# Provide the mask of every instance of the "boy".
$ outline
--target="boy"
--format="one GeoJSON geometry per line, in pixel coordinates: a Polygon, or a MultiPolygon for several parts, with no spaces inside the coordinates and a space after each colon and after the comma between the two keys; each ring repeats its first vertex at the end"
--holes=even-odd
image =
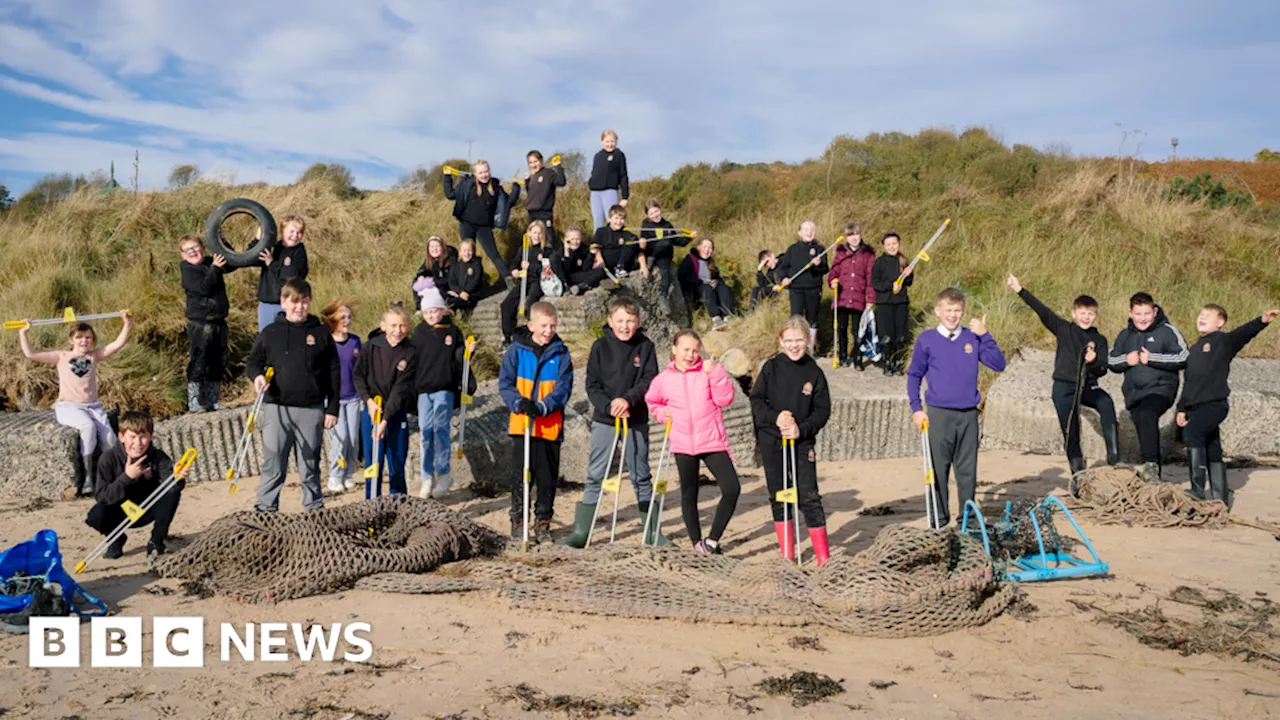
{"type": "Polygon", "coordinates": [[[1124,373],[1122,392],[1138,436],[1142,465],[1138,474],[1148,482],[1157,482],[1161,474],[1161,454],[1159,430],[1159,419],[1173,404],[1179,385],[1178,372],[1186,366],[1189,353],[1183,336],[1167,319],[1150,294],[1141,291],[1130,298],[1130,321],[1127,328],[1120,332],[1108,355],[1108,365],[1113,372],[1124,373]]]}
{"type": "Polygon", "coordinates": [[[1201,335],[1190,347],[1185,372],[1185,383],[1177,408],[1176,424],[1183,429],[1183,439],[1188,451],[1192,496],[1198,499],[1220,500],[1230,509],[1232,505],[1232,493],[1227,484],[1219,428],[1229,412],[1229,391],[1228,378],[1231,362],[1239,351],[1279,315],[1280,310],[1270,310],[1253,320],[1227,333],[1221,332],[1229,317],[1221,306],[1210,304],[1202,307],[1197,320],[1197,328],[1201,335]],[[1206,477],[1208,481],[1210,495],[1205,497],[1206,477]]]}
{"type": "Polygon", "coordinates": [[[279,303],[283,285],[290,279],[306,280],[309,270],[308,256],[304,242],[305,219],[298,215],[291,214],[283,217],[280,223],[280,243],[274,247],[261,252],[255,265],[262,268],[258,288],[258,326],[259,332],[272,323],[282,308],[279,303]]]}
{"type": "MultiPolygon", "coordinates": [[[[103,535],[111,534],[127,517],[121,506],[127,500],[139,505],[174,472],[174,462],[166,453],[152,445],[154,426],[150,414],[139,411],[124,412],[119,421],[118,443],[104,452],[98,462],[95,495],[96,502],[86,516],[85,523],[103,535]]],[[[189,467],[176,472],[179,481],[152,506],[133,527],[154,523],[147,547],[147,559],[166,553],[165,540],[177,510],[189,467]]],[[[122,557],[127,535],[123,534],[106,549],[104,557],[112,560],[122,557]]]]}
{"type": "Polygon", "coordinates": [[[557,334],[558,317],[555,307],[547,301],[538,301],[530,308],[527,326],[516,330],[513,344],[504,352],[499,375],[499,392],[510,413],[508,430],[512,440],[511,479],[511,539],[523,538],[525,492],[536,493],[532,509],[535,523],[531,536],[536,543],[551,541],[550,522],[553,516],[556,485],[559,477],[560,447],[563,436],[563,411],[572,390],[573,370],[569,350],[557,334]],[[525,428],[530,428],[530,488],[523,485],[525,428]]]}
{"type": "Polygon", "coordinates": [[[1109,466],[1120,463],[1116,415],[1112,399],[1098,384],[1098,379],[1106,374],[1107,341],[1095,327],[1098,305],[1095,299],[1087,295],[1079,295],[1073,303],[1072,322],[1061,318],[1026,290],[1015,276],[1009,275],[1007,284],[1038,316],[1044,327],[1054,334],[1057,342],[1053,375],[1052,398],[1064,437],[1067,456],[1072,476],[1086,468],[1080,441],[1079,406],[1094,408],[1099,413],[1109,466]]]}
{"type": "Polygon", "coordinates": [[[647,260],[638,250],[638,238],[632,233],[624,229],[626,214],[625,208],[620,205],[615,205],[610,208],[608,215],[608,226],[596,230],[593,239],[593,244],[599,246],[607,267],[619,279],[627,276],[628,272],[636,267],[638,256],[640,272],[647,281],[649,275],[647,260]]]}
{"type": "Polygon", "coordinates": [[[218,404],[220,383],[227,356],[228,333],[226,320],[229,312],[229,305],[223,275],[235,269],[228,266],[225,257],[219,254],[208,257],[202,240],[195,234],[185,234],[180,238],[179,247],[183,261],[181,265],[181,283],[186,296],[187,333],[190,357],[187,368],[189,413],[222,409],[218,404]]]}
{"type": "Polygon", "coordinates": [[[556,188],[565,186],[567,182],[565,170],[554,156],[552,160],[553,164],[549,167],[544,166],[543,156],[539,150],[531,150],[527,155],[527,164],[529,169],[525,174],[525,206],[530,222],[539,221],[545,226],[550,244],[554,244],[555,236],[553,224],[554,220],[554,207],[556,199],[556,188]]]}
{"type": "Polygon", "coordinates": [[[798,240],[784,252],[777,264],[777,274],[783,278],[780,284],[789,290],[791,316],[802,315],[811,325],[810,346],[816,346],[816,339],[819,305],[823,288],[823,279],[829,269],[824,247],[816,241],[816,224],[811,220],[804,220],[798,229],[798,240]],[[790,276],[800,273],[793,281],[790,276]]]}
{"type": "Polygon", "coordinates": [[[759,251],[756,281],[756,286],[752,290],[750,298],[750,305],[752,309],[761,303],[772,298],[776,294],[773,289],[779,282],[778,274],[776,270],[778,263],[776,255],[767,249],[759,251]]]}
{"type": "Polygon", "coordinates": [[[593,252],[581,245],[582,233],[580,228],[571,225],[566,231],[563,251],[554,257],[553,267],[557,267],[559,276],[571,295],[578,295],[596,287],[606,278],[605,265],[598,248],[593,252]]]}
{"type": "MultiPolygon", "coordinates": [[[[622,440],[626,467],[634,489],[642,522],[647,522],[652,493],[648,440],[648,410],[644,397],[658,371],[655,346],[640,329],[640,308],[632,297],[619,295],[610,301],[608,318],[603,337],[594,342],[590,351],[586,375],[586,388],[593,410],[591,427],[589,469],[582,502],[576,504],[572,535],[560,542],[575,548],[583,548],[588,538],[614,441],[616,418],[628,418],[629,434],[622,440]]],[[[645,526],[643,534],[644,544],[653,544],[655,527],[645,526]]],[[[669,544],[663,537],[658,542],[669,544]]]]}
{"type": "Polygon", "coordinates": [[[338,419],[341,382],[339,358],[331,335],[315,315],[310,315],[311,287],[306,281],[294,278],[284,284],[280,298],[284,311],[257,336],[246,363],[247,375],[253,378],[255,392],[266,392],[258,422],[262,432],[263,454],[260,485],[255,509],[259,512],[276,512],[291,453],[296,445],[303,492],[303,507],[308,511],[323,509],[319,467],[323,431],[335,427],[338,419]],[[276,369],[270,385],[264,375],[267,367],[276,369]]]}
{"type": "Polygon", "coordinates": [[[970,320],[969,330],[959,327],[966,307],[964,295],[956,288],[944,288],[935,298],[934,313],[940,322],[935,332],[924,332],[916,339],[907,376],[907,388],[915,426],[923,433],[927,421],[935,479],[934,488],[938,505],[938,528],[945,527],[950,521],[948,479],[954,464],[959,507],[962,515],[966,503],[975,497],[979,436],[978,408],[981,398],[978,388],[979,362],[996,372],[1004,371],[1006,361],[998,345],[986,329],[986,317],[970,320]],[[929,411],[923,411],[920,396],[920,382],[927,378],[929,385],[924,397],[929,411]]]}

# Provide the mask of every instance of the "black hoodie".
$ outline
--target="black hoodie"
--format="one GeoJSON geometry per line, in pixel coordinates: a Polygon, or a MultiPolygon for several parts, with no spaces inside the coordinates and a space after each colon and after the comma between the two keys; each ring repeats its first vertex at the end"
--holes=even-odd
{"type": "Polygon", "coordinates": [[[799,433],[797,444],[804,445],[812,444],[829,419],[831,406],[828,386],[823,372],[816,361],[807,352],[798,362],[794,362],[783,353],[779,353],[763,364],[750,394],[753,419],[758,434],[768,436],[780,442],[781,434],[776,425],[778,415],[784,411],[790,411],[798,425],[799,433]]]}
{"type": "Polygon", "coordinates": [[[621,150],[616,148],[611,152],[602,149],[595,154],[591,173],[589,179],[588,186],[590,191],[601,191],[609,189],[618,189],[619,200],[629,200],[629,181],[625,155],[621,150]]]}
{"type": "Polygon", "coordinates": [[[484,276],[482,261],[479,255],[474,255],[470,261],[464,261],[457,259],[451,263],[447,280],[447,290],[459,293],[466,292],[469,300],[473,302],[477,300],[476,296],[481,286],[484,276]]]}
{"type": "Polygon", "coordinates": [[[914,274],[905,278],[902,289],[898,294],[893,293],[893,284],[903,270],[899,256],[882,253],[875,261],[872,268],[872,286],[876,293],[876,305],[882,305],[905,304],[909,303],[909,297],[908,288],[913,284],[914,274]]]}
{"type": "Polygon", "coordinates": [[[1058,339],[1052,380],[1076,384],[1087,346],[1090,342],[1094,343],[1096,358],[1089,366],[1085,385],[1088,389],[1097,387],[1097,379],[1107,373],[1108,340],[1095,328],[1082,329],[1074,322],[1060,317],[1024,288],[1019,294],[1020,298],[1037,313],[1041,322],[1058,339]]]}
{"type": "Polygon", "coordinates": [[[186,295],[185,317],[191,320],[202,322],[224,322],[228,316],[229,306],[223,274],[232,270],[229,266],[221,268],[213,266],[213,258],[207,255],[198,265],[183,261],[181,265],[181,283],[186,295]]]}
{"type": "Polygon", "coordinates": [[[556,199],[556,188],[565,186],[567,182],[565,171],[561,164],[553,167],[545,166],[537,173],[531,173],[529,178],[525,182],[525,205],[526,211],[535,213],[553,211],[556,199]]]}
{"type": "MultiPolygon", "coordinates": [[[[118,443],[102,454],[98,461],[95,494],[97,502],[107,505],[119,505],[127,500],[140,504],[172,474],[174,463],[166,453],[152,445],[145,456],[142,475],[136,479],[129,478],[124,471],[129,460],[125,448],[118,443]]],[[[180,492],[186,481],[179,481],[171,492],[180,492]]]]}
{"type": "Polygon", "coordinates": [[[270,265],[264,265],[261,261],[255,260],[255,266],[263,268],[260,277],[257,296],[259,302],[269,304],[281,304],[281,292],[286,281],[293,278],[306,279],[309,270],[307,253],[304,242],[291,247],[287,247],[282,243],[277,243],[272,249],[272,260],[270,265]]]}
{"type": "Polygon", "coordinates": [[[594,342],[589,353],[586,375],[586,390],[593,409],[592,422],[610,424],[614,419],[608,410],[614,398],[623,398],[630,406],[629,425],[634,428],[648,426],[648,409],[644,398],[652,381],[659,374],[655,347],[639,327],[630,340],[625,342],[617,338],[612,328],[606,325],[603,336],[594,342]]]}
{"type": "Polygon", "coordinates": [[[301,324],[290,323],[282,312],[277,314],[276,320],[264,328],[258,335],[246,361],[246,371],[249,379],[262,375],[268,367],[274,368],[274,376],[266,392],[265,401],[274,404],[296,407],[324,405],[326,415],[339,415],[339,397],[341,385],[339,356],[329,331],[314,315],[308,315],[301,324]]]}
{"type": "Polygon", "coordinates": [[[1179,412],[1210,402],[1228,399],[1230,392],[1228,379],[1231,362],[1241,349],[1266,327],[1261,316],[1229,332],[1217,331],[1200,337],[1190,347],[1185,369],[1183,391],[1177,405],[1179,412]]]}
{"type": "Polygon", "coordinates": [[[1130,319],[1127,328],[1120,332],[1108,355],[1108,365],[1112,371],[1124,374],[1122,389],[1127,408],[1132,408],[1142,399],[1151,395],[1163,396],[1172,402],[1177,395],[1179,383],[1178,372],[1186,366],[1189,353],[1185,340],[1178,330],[1168,321],[1162,309],[1157,306],[1155,320],[1146,330],[1139,331],[1130,319]],[[1127,362],[1128,353],[1138,351],[1145,347],[1149,353],[1149,363],[1129,366],[1127,362]]]}
{"type": "Polygon", "coordinates": [[[821,260],[810,266],[805,272],[800,272],[808,262],[815,260],[824,252],[825,248],[816,239],[812,242],[796,241],[778,258],[777,271],[778,276],[785,279],[799,272],[800,275],[793,280],[788,289],[795,290],[822,290],[824,278],[829,269],[827,256],[823,256],[821,260]]]}
{"type": "Polygon", "coordinates": [[[353,374],[354,385],[362,401],[367,402],[377,396],[383,397],[383,415],[385,419],[398,418],[416,407],[416,394],[413,389],[416,369],[416,347],[406,338],[393,348],[384,333],[370,338],[363,348],[353,374]]]}
{"type": "Polygon", "coordinates": [[[421,394],[448,391],[458,394],[465,348],[464,338],[461,332],[447,314],[438,325],[430,325],[425,322],[420,323],[415,330],[410,341],[417,351],[416,371],[413,384],[414,394],[421,394]]]}

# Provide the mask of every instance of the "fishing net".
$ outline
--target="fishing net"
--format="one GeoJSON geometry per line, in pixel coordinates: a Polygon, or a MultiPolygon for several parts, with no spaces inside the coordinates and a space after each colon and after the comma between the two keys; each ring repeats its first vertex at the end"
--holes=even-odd
{"type": "Polygon", "coordinates": [[[304,514],[237,513],[217,521],[186,549],[162,558],[155,569],[161,576],[187,579],[206,591],[248,602],[280,601],[351,587],[398,593],[487,592],[507,598],[513,607],[632,617],[768,625],[820,624],[859,635],[886,637],[931,636],[989,622],[1013,601],[1013,587],[1000,585],[980,544],[951,530],[928,530],[899,525],[884,529],[871,547],[854,556],[839,556],[809,573],[778,557],[752,563],[671,548],[613,545],[580,550],[545,543],[526,553],[501,554],[505,538],[434,501],[396,496],[304,514]]]}
{"type": "Polygon", "coordinates": [[[1220,528],[1229,523],[1227,507],[1219,501],[1197,500],[1185,493],[1181,485],[1145,482],[1130,469],[1118,467],[1101,467],[1080,472],[1075,476],[1078,483],[1080,504],[1077,511],[1088,513],[1094,519],[1101,523],[1135,525],[1147,527],[1197,527],[1220,528]]]}

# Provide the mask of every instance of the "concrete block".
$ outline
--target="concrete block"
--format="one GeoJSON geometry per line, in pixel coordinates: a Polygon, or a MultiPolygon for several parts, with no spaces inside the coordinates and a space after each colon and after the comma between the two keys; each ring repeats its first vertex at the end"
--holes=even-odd
{"type": "Polygon", "coordinates": [[[78,431],[57,424],[52,409],[17,413],[0,413],[0,456],[4,456],[4,462],[0,468],[0,494],[24,500],[39,498],[59,499],[64,490],[75,487],[80,474],[79,437],[78,431]]]}

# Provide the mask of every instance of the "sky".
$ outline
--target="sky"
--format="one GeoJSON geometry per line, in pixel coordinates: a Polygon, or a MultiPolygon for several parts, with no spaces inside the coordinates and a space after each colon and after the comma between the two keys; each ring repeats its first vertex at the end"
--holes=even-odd
{"type": "Polygon", "coordinates": [[[1187,2],[1180,0],[904,0],[872,3],[789,0],[459,2],[430,0],[342,1],[0,0],[0,182],[16,195],[45,173],[89,173],[114,163],[121,184],[131,184],[136,149],[142,188],[163,187],[173,166],[188,163],[227,181],[289,183],[313,162],[339,162],[351,167],[360,188],[387,188],[409,170],[458,156],[488,159],[500,178],[521,170],[528,149],[597,151],[602,128],[616,128],[634,179],[665,174],[690,161],[798,161],[819,156],[836,135],[982,125],[1011,143],[1068,149],[1078,155],[1116,154],[1127,131],[1135,131],[1122,150],[1150,160],[1164,160],[1176,135],[1179,156],[1248,158],[1264,146],[1280,147],[1280,97],[1273,92],[1280,66],[1280,4],[1270,0],[1187,2]]]}

